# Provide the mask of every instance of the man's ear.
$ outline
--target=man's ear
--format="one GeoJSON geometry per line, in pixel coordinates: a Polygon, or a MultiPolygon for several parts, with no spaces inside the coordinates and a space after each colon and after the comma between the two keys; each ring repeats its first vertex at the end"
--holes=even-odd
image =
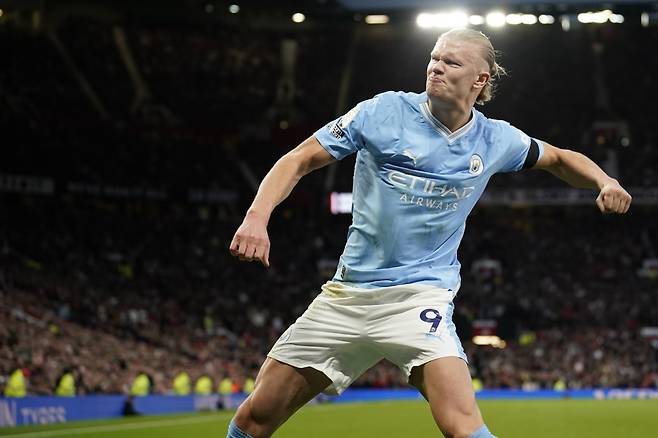
{"type": "Polygon", "coordinates": [[[484,71],[479,74],[477,79],[474,85],[475,88],[480,89],[484,88],[489,81],[490,79],[490,73],[484,71]]]}

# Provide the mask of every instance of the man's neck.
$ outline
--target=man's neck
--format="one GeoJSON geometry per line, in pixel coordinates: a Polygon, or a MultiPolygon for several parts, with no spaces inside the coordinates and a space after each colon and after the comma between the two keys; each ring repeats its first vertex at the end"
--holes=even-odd
{"type": "Polygon", "coordinates": [[[472,114],[471,108],[465,108],[443,105],[439,102],[428,99],[428,104],[431,114],[453,133],[468,123],[472,114]]]}

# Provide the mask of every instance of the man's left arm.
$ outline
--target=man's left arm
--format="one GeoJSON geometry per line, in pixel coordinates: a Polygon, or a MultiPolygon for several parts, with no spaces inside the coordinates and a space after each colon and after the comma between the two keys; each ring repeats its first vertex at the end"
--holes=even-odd
{"type": "Polygon", "coordinates": [[[630,206],[632,197],[615,179],[609,176],[595,163],[583,154],[565,149],[561,149],[542,141],[545,150],[532,168],[546,170],[574,187],[596,189],[600,190],[596,203],[602,213],[615,213],[622,214],[627,212],[630,206]]]}

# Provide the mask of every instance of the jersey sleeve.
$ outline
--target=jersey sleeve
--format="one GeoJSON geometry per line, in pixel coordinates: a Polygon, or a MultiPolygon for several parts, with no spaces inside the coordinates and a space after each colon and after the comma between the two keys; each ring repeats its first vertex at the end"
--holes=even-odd
{"type": "Polygon", "coordinates": [[[330,122],[315,132],[314,135],[321,145],[335,158],[339,160],[366,147],[366,139],[365,130],[377,124],[377,120],[382,111],[382,102],[386,97],[385,93],[361,102],[344,115],[330,122]]]}
{"type": "Polygon", "coordinates": [[[516,172],[524,169],[533,167],[543,154],[544,147],[541,141],[528,136],[522,131],[511,125],[507,124],[503,127],[501,142],[506,148],[505,155],[500,172],[516,172]]]}

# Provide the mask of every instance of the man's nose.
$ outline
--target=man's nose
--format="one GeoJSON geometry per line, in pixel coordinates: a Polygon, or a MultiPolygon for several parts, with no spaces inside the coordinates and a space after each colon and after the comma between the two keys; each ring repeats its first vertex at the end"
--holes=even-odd
{"type": "Polygon", "coordinates": [[[431,71],[437,74],[443,74],[445,65],[441,59],[433,64],[431,71]]]}

